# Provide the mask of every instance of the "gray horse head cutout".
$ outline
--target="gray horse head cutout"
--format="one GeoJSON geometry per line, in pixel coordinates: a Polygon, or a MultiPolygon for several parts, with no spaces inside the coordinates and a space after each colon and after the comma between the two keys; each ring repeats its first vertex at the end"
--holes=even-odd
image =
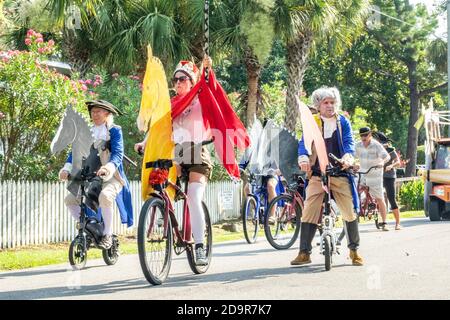
{"type": "Polygon", "coordinates": [[[242,157],[240,163],[244,162],[249,164],[249,169],[254,165],[251,165],[250,161],[254,150],[257,150],[259,143],[259,142],[263,129],[261,122],[260,122],[255,115],[253,123],[249,131],[249,136],[251,144],[250,145],[245,151],[242,157]]]}
{"type": "Polygon", "coordinates": [[[250,173],[267,175],[270,174],[274,174],[273,170],[277,169],[276,162],[272,159],[277,159],[276,155],[271,156],[272,149],[271,142],[275,141],[273,137],[278,135],[278,129],[272,120],[269,120],[263,129],[259,121],[255,122],[250,132],[250,136],[253,144],[252,148],[247,150],[246,154],[248,158],[248,169],[250,173]],[[256,143],[253,143],[255,139],[256,143]]]}
{"type": "Polygon", "coordinates": [[[282,174],[289,184],[296,182],[294,179],[294,175],[302,174],[298,165],[298,145],[299,141],[293,133],[284,128],[277,128],[277,134],[272,136],[273,138],[269,145],[271,146],[271,150],[270,155],[272,161],[276,163],[282,174]]]}
{"type": "MultiPolygon", "coordinates": [[[[89,157],[91,146],[94,141],[90,127],[82,115],[74,110],[71,105],[68,105],[60,125],[51,144],[51,150],[52,154],[58,153],[65,149],[68,145],[72,145],[72,168],[71,175],[76,176],[79,172],[82,166],[82,159],[89,157]]],[[[75,190],[75,185],[72,189],[69,184],[68,188],[73,194],[75,190]]]]}

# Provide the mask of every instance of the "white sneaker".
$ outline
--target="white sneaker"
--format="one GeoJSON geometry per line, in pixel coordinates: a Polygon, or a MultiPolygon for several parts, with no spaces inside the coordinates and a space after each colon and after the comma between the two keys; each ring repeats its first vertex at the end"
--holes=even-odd
{"type": "Polygon", "coordinates": [[[110,235],[104,235],[102,239],[98,245],[98,247],[102,248],[103,249],[107,250],[111,248],[113,242],[112,241],[112,236],[110,235]]]}
{"type": "Polygon", "coordinates": [[[200,247],[196,249],[195,250],[195,261],[196,265],[203,266],[208,264],[208,261],[206,255],[206,251],[204,248],[200,247]]]}

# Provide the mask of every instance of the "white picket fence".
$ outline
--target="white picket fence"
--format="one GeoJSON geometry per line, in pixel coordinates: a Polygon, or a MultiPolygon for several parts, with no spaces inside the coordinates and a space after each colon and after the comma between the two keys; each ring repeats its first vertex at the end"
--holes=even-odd
{"type": "MultiPolygon", "coordinates": [[[[0,248],[11,248],[22,246],[70,241],[76,236],[75,223],[64,204],[64,198],[68,192],[65,183],[59,182],[23,181],[18,182],[10,181],[0,182],[0,248]]],[[[208,184],[205,194],[205,201],[209,209],[212,223],[227,219],[239,217],[241,200],[241,184],[230,182],[217,182],[208,184]]],[[[139,213],[142,206],[141,193],[141,183],[133,180],[130,184],[133,202],[134,225],[129,228],[121,224],[119,215],[116,208],[113,217],[113,232],[117,234],[128,234],[134,232],[138,222],[139,213]]],[[[180,214],[182,202],[177,202],[175,211],[180,214]]]]}

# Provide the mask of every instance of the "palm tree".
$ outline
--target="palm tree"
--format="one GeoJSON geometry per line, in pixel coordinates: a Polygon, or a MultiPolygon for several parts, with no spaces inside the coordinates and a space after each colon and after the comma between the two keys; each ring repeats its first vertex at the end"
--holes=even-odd
{"type": "Polygon", "coordinates": [[[112,1],[100,0],[81,1],[67,0],[49,0],[49,6],[54,14],[57,21],[63,21],[66,15],[66,9],[72,6],[76,6],[80,9],[82,20],[81,24],[82,28],[76,31],[77,37],[83,44],[90,43],[86,46],[89,52],[89,57],[85,57],[99,65],[106,67],[109,71],[129,73],[138,69],[144,70],[146,47],[150,43],[154,52],[170,70],[179,59],[191,57],[189,39],[193,32],[184,25],[183,9],[187,4],[187,0],[175,1],[149,0],[145,1],[131,0],[112,1]]]}
{"type": "Polygon", "coordinates": [[[287,87],[285,125],[291,130],[295,130],[298,118],[298,113],[295,97],[300,94],[304,75],[307,69],[308,59],[315,46],[327,42],[331,50],[341,50],[350,44],[363,30],[363,20],[369,11],[369,0],[334,0],[330,1],[318,0],[305,1],[301,0],[276,0],[275,10],[273,12],[276,34],[281,35],[287,48],[287,66],[288,74],[287,87]]]}
{"type": "Polygon", "coordinates": [[[246,122],[247,126],[251,126],[254,115],[258,113],[261,103],[259,80],[262,68],[269,55],[275,35],[274,31],[273,22],[270,13],[273,9],[273,1],[248,0],[230,1],[221,1],[221,9],[220,14],[214,14],[211,19],[217,20],[215,27],[210,29],[213,31],[212,36],[212,43],[214,48],[223,55],[232,55],[234,59],[238,58],[244,63],[247,75],[247,93],[245,94],[247,107],[246,110],[246,122]]]}

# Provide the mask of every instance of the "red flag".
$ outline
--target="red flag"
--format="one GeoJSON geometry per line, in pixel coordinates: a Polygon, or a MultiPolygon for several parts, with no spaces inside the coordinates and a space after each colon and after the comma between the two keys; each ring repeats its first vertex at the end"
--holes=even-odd
{"type": "Polygon", "coordinates": [[[214,143],[216,152],[223,166],[232,177],[236,178],[240,178],[239,168],[237,164],[234,151],[234,147],[238,147],[241,151],[248,147],[250,143],[250,139],[244,126],[234,111],[229,101],[225,92],[217,80],[214,73],[210,68],[209,73],[209,81],[206,83],[204,70],[199,81],[191,90],[188,94],[182,97],[175,97],[171,99],[172,107],[172,119],[181,114],[190,104],[197,94],[201,105],[204,124],[206,129],[213,129],[214,143]]]}

